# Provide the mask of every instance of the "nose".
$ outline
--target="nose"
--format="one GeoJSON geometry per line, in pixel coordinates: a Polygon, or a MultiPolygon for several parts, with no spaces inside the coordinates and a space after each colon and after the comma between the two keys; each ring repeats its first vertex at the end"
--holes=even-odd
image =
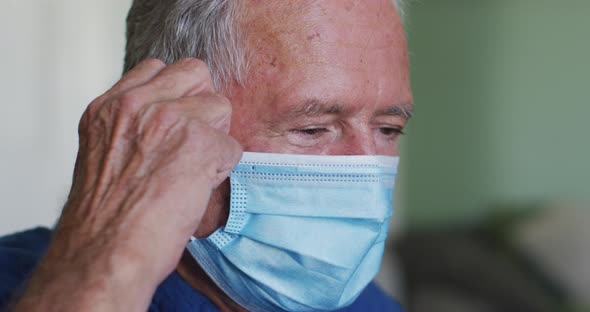
{"type": "Polygon", "coordinates": [[[373,155],[377,154],[377,148],[375,140],[370,131],[360,131],[352,131],[343,134],[341,138],[333,147],[330,151],[330,155],[373,155]]]}

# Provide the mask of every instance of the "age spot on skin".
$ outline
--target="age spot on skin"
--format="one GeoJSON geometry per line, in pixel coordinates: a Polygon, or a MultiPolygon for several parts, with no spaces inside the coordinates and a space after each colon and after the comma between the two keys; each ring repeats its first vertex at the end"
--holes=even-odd
{"type": "Polygon", "coordinates": [[[320,39],[321,36],[319,32],[316,32],[312,34],[307,36],[307,40],[311,41],[317,38],[318,39],[320,39]]]}

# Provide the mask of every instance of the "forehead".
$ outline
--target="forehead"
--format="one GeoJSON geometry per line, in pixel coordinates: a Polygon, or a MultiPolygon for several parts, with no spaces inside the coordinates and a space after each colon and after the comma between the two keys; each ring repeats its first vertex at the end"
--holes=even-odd
{"type": "Polygon", "coordinates": [[[270,0],[262,1],[249,0],[245,8],[242,24],[247,40],[248,48],[257,56],[271,54],[284,60],[295,61],[304,61],[310,58],[322,58],[322,47],[344,47],[356,49],[360,52],[364,52],[388,47],[405,45],[405,40],[402,25],[391,0],[340,0],[274,1],[270,0]]]}
{"type": "Polygon", "coordinates": [[[370,100],[393,100],[392,97],[410,97],[406,44],[402,24],[391,0],[374,0],[258,1],[250,0],[242,22],[248,49],[252,54],[252,78],[259,86],[264,85],[278,97],[287,94],[291,97],[310,96],[335,102],[338,94],[349,101],[363,100],[369,93],[378,98],[370,100]]]}

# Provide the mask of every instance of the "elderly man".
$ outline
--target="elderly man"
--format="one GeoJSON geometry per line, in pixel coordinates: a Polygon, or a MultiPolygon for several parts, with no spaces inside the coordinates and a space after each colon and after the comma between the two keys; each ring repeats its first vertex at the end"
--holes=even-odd
{"type": "Polygon", "coordinates": [[[328,311],[399,311],[399,307],[371,282],[379,267],[388,225],[399,135],[411,114],[412,104],[405,37],[396,4],[389,0],[320,0],[312,1],[136,0],[129,12],[126,73],[117,84],[89,105],[79,124],[79,150],[69,197],[55,230],[34,229],[0,239],[0,303],[17,311],[328,311]]]}

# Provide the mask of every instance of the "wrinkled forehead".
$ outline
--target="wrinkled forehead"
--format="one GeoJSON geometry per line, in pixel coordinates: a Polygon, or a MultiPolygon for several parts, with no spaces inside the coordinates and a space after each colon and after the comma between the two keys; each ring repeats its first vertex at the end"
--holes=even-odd
{"type": "Polygon", "coordinates": [[[403,48],[398,52],[405,53],[405,37],[401,21],[391,0],[304,0],[300,1],[268,0],[263,1],[249,0],[245,8],[241,23],[248,48],[255,56],[267,56],[272,55],[278,62],[285,61],[293,62],[302,61],[306,62],[337,58],[338,50],[323,48],[328,46],[338,49],[357,49],[359,52],[398,46],[403,48]]]}

